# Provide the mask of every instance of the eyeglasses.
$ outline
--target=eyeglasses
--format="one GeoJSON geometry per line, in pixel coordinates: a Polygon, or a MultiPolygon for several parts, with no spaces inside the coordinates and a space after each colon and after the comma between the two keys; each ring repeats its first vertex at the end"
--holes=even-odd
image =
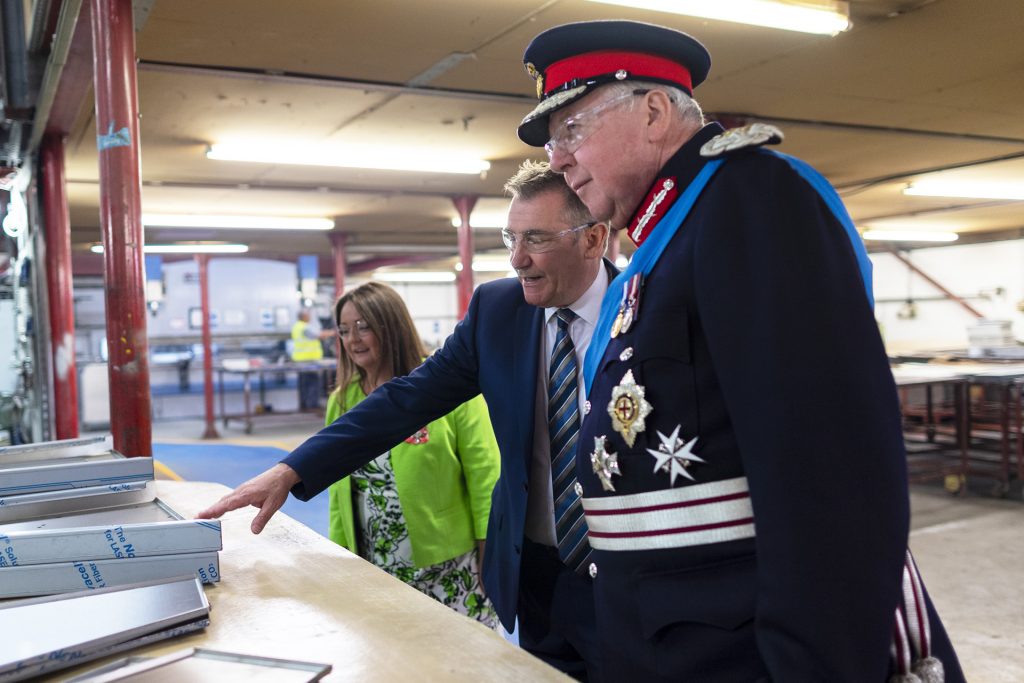
{"type": "Polygon", "coordinates": [[[338,326],[338,332],[339,336],[344,339],[350,336],[361,338],[372,332],[370,325],[364,321],[358,320],[352,328],[345,326],[338,326]]]}
{"type": "Polygon", "coordinates": [[[527,253],[536,254],[548,252],[556,247],[558,241],[563,237],[594,226],[597,222],[588,222],[579,226],[553,233],[537,230],[530,230],[517,234],[505,228],[501,232],[502,240],[510,252],[514,252],[519,243],[527,253]]]}
{"type": "Polygon", "coordinates": [[[638,89],[597,104],[589,109],[583,110],[568,118],[556,129],[551,138],[543,147],[551,160],[555,151],[559,150],[566,154],[574,154],[590,136],[600,128],[601,123],[600,114],[617,105],[636,96],[646,94],[650,90],[638,89]]]}

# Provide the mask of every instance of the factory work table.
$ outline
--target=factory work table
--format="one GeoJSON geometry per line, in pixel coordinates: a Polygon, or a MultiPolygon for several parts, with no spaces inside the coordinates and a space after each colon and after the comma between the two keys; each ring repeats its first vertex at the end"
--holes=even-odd
{"type": "MultiPolygon", "coordinates": [[[[214,367],[218,375],[218,386],[220,417],[225,428],[231,420],[243,420],[245,433],[252,433],[254,415],[268,415],[266,393],[267,389],[266,374],[279,375],[286,373],[314,372],[322,374],[321,385],[331,386],[338,362],[332,358],[319,360],[300,362],[291,361],[280,363],[264,363],[251,359],[226,359],[214,367]],[[228,415],[225,403],[225,374],[240,375],[242,379],[243,401],[243,413],[235,415],[228,415]],[[258,390],[258,400],[254,405],[252,397],[252,376],[257,378],[258,390]]],[[[272,414],[290,414],[276,409],[272,414]]]]}
{"type": "Polygon", "coordinates": [[[967,379],[947,368],[910,364],[892,368],[900,400],[907,457],[908,477],[913,482],[942,477],[950,491],[960,491],[969,466],[968,453],[969,430],[968,385],[967,379]],[[919,389],[923,394],[923,403],[915,403],[912,399],[911,389],[919,389]]]}
{"type": "Polygon", "coordinates": [[[912,479],[916,478],[913,464],[929,452],[935,456],[929,460],[933,464],[918,472],[925,476],[946,476],[947,488],[957,491],[967,476],[976,475],[993,479],[993,495],[1006,496],[1013,479],[1024,479],[1024,414],[1021,409],[1024,390],[1024,363],[1002,363],[961,361],[950,363],[907,363],[894,366],[892,370],[900,395],[912,479]],[[918,391],[918,400],[913,400],[910,391],[918,391]],[[955,456],[944,458],[944,453],[955,456]]]}
{"type": "MultiPolygon", "coordinates": [[[[334,668],[324,681],[390,682],[395,681],[567,681],[571,679],[501,638],[498,634],[421,594],[280,512],[257,537],[248,530],[255,508],[231,512],[223,517],[224,548],[221,554],[221,583],[204,588],[211,605],[210,624],[205,630],[61,671],[45,680],[65,680],[126,656],[159,656],[194,646],[243,654],[326,663],[334,668]]],[[[158,481],[158,496],[183,515],[192,516],[230,491],[221,484],[158,481]]]]}

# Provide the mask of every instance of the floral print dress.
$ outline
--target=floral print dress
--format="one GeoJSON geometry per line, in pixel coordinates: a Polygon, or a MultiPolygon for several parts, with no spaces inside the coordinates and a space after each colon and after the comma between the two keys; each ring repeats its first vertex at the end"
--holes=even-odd
{"type": "Polygon", "coordinates": [[[431,566],[419,568],[414,565],[407,527],[399,501],[390,455],[387,451],[352,474],[352,491],[357,533],[358,555],[402,581],[453,609],[492,628],[497,626],[496,614],[484,595],[480,585],[476,550],[431,566]]]}

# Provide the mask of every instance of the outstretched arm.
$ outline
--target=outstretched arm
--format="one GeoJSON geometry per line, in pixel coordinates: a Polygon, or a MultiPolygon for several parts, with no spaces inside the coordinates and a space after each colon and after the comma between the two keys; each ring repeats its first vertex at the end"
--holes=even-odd
{"type": "Polygon", "coordinates": [[[226,495],[213,505],[198,513],[197,518],[204,519],[220,518],[224,513],[250,505],[260,509],[251,524],[251,532],[259,535],[270,519],[285,502],[291,488],[300,482],[300,477],[292,468],[282,462],[238,486],[235,490],[226,495]]]}
{"type": "Polygon", "coordinates": [[[442,350],[432,356],[409,376],[392,379],[343,416],[311,437],[288,455],[283,462],[241,485],[214,505],[199,513],[198,518],[216,518],[229,511],[249,505],[260,508],[251,525],[252,532],[258,534],[291,493],[300,500],[307,500],[354,471],[426,424],[444,415],[480,393],[475,336],[475,324],[480,306],[481,289],[472,298],[466,317],[460,322],[442,350]]]}

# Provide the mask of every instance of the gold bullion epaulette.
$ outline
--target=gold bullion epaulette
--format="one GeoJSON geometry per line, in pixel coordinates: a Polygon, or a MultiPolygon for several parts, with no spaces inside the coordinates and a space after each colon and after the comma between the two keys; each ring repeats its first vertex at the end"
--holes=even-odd
{"type": "Polygon", "coordinates": [[[779,144],[784,138],[782,131],[775,126],[763,123],[753,123],[746,126],[729,129],[707,141],[700,149],[700,156],[710,158],[716,157],[742,149],[754,148],[769,144],[779,144]]]}

